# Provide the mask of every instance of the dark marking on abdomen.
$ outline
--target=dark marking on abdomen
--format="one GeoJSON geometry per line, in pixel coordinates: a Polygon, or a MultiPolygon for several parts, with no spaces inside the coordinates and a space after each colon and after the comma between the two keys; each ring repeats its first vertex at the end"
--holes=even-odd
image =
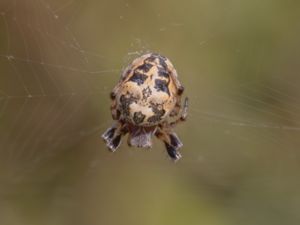
{"type": "Polygon", "coordinates": [[[135,71],[132,77],[130,77],[129,81],[131,81],[137,83],[139,85],[143,84],[148,77],[147,75],[140,73],[136,71],[135,71]]]}
{"type": "Polygon", "coordinates": [[[169,72],[166,70],[162,68],[158,68],[158,76],[162,77],[169,78],[169,72]]]}
{"type": "Polygon", "coordinates": [[[150,95],[151,97],[152,92],[150,88],[148,86],[146,89],[145,87],[142,91],[143,98],[142,98],[145,102],[147,100],[150,95]]]}
{"type": "Polygon", "coordinates": [[[149,71],[153,66],[153,65],[148,63],[144,63],[144,64],[137,67],[137,68],[135,69],[140,70],[144,72],[149,72],[149,71]]]}
{"type": "Polygon", "coordinates": [[[165,57],[161,55],[156,53],[152,53],[151,56],[144,60],[146,61],[143,62],[153,62],[157,65],[161,67],[166,70],[168,69],[168,64],[167,66],[166,59],[167,61],[166,57],[165,57]]]}
{"type": "Polygon", "coordinates": [[[168,90],[168,85],[167,81],[159,79],[157,79],[155,80],[155,84],[154,88],[158,91],[161,91],[167,93],[169,95],[170,95],[169,88],[168,90]]]}
{"type": "Polygon", "coordinates": [[[153,123],[160,122],[163,116],[164,116],[166,112],[162,107],[162,105],[157,104],[153,104],[152,102],[151,106],[150,106],[154,114],[154,115],[148,118],[147,121],[151,123],[153,123]]]}
{"type": "Polygon", "coordinates": [[[163,67],[164,70],[167,70],[168,68],[166,61],[165,63],[166,59],[160,56],[159,59],[159,65],[163,67]]]}
{"type": "Polygon", "coordinates": [[[120,110],[125,117],[128,117],[130,115],[130,111],[129,107],[132,103],[137,101],[137,98],[136,98],[131,95],[128,98],[126,95],[122,95],[120,98],[121,108],[121,110],[120,110]]]}

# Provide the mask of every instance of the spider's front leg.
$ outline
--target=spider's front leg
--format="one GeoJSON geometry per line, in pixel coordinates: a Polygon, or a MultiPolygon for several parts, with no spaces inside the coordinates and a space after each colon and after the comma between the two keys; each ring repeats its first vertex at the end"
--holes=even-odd
{"type": "Polygon", "coordinates": [[[117,150],[121,143],[121,138],[128,132],[126,124],[120,123],[122,122],[118,122],[106,130],[102,136],[103,140],[105,141],[108,148],[113,152],[117,150]]]}
{"type": "MultiPolygon", "coordinates": [[[[119,121],[117,121],[114,125],[106,130],[102,136],[102,137],[106,143],[107,147],[113,152],[119,147],[121,143],[121,139],[123,135],[124,135],[128,132],[127,127],[123,122],[119,121]]],[[[118,109],[117,108],[116,95],[114,91],[111,94],[111,98],[113,101],[112,100],[111,110],[112,116],[114,120],[119,120],[120,118],[120,113],[118,109]]]]}
{"type": "Polygon", "coordinates": [[[118,84],[110,94],[110,97],[112,101],[110,109],[111,109],[111,112],[113,120],[119,120],[120,116],[120,112],[118,108],[117,107],[117,102],[116,98],[118,87],[119,86],[118,84]]]}
{"type": "Polygon", "coordinates": [[[166,130],[162,128],[160,128],[155,132],[156,137],[164,142],[168,155],[175,161],[176,161],[181,158],[181,153],[177,150],[183,146],[183,145],[179,138],[178,137],[174,132],[166,130]]]}

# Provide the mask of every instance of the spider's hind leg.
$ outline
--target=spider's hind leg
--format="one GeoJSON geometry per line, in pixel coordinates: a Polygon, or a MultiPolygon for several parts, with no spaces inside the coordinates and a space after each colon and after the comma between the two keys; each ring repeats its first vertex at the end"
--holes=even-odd
{"type": "Polygon", "coordinates": [[[172,132],[164,131],[162,129],[158,129],[155,134],[157,138],[163,141],[165,145],[168,155],[175,161],[176,161],[181,158],[181,153],[177,150],[180,149],[183,145],[182,143],[176,134],[177,133],[172,132]]]}
{"type": "Polygon", "coordinates": [[[102,136],[103,140],[105,141],[108,148],[113,152],[117,150],[121,143],[121,137],[127,133],[127,129],[126,125],[122,124],[123,123],[118,122],[104,132],[102,136]]]}

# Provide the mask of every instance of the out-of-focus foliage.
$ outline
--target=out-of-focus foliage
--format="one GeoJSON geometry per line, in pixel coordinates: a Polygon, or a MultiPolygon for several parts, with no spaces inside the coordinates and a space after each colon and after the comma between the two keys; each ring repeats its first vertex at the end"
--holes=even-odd
{"type": "Polygon", "coordinates": [[[299,166],[300,162],[300,78],[299,73],[300,41],[300,4],[296,1],[241,1],[189,0],[185,1],[165,0],[140,1],[58,0],[1,0],[0,7],[0,224],[23,225],[67,225],[117,224],[144,225],[186,224],[231,225],[266,225],[299,224],[300,186],[299,166]],[[135,57],[147,51],[161,52],[173,61],[190,99],[189,121],[175,128],[184,143],[182,150],[183,157],[176,165],[169,160],[162,144],[155,139],[152,150],[128,148],[125,143],[115,154],[108,152],[100,138],[101,133],[112,124],[109,109],[109,93],[118,80],[121,70],[135,57]]]}

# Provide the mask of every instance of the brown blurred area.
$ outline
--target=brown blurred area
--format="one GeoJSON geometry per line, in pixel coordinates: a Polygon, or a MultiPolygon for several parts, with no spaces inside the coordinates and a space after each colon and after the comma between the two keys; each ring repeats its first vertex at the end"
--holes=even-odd
{"type": "Polygon", "coordinates": [[[296,1],[194,1],[154,1],[38,0],[1,0],[0,7],[0,225],[60,225],[124,224],[163,225],[167,224],[250,225],[299,224],[300,218],[300,167],[300,78],[299,74],[300,42],[300,3],[296,1]],[[128,148],[125,140],[120,149],[112,154],[106,148],[100,136],[111,124],[109,92],[118,80],[121,70],[135,57],[149,51],[158,52],[169,57],[176,67],[190,101],[188,121],[175,129],[184,143],[181,160],[174,164],[168,158],[162,143],[155,139],[152,150],[128,148]]]}

